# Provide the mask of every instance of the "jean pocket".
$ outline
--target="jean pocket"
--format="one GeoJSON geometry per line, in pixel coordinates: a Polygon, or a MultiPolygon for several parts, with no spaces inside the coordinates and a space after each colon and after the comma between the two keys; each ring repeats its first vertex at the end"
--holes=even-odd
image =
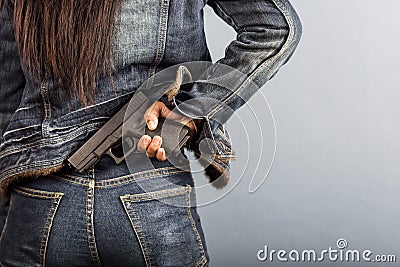
{"type": "Polygon", "coordinates": [[[47,245],[54,217],[63,195],[63,193],[38,190],[14,185],[11,191],[10,205],[3,230],[0,237],[0,262],[6,266],[44,266],[47,245]]]}
{"type": "Polygon", "coordinates": [[[146,266],[204,266],[207,262],[205,251],[200,235],[201,228],[197,227],[194,219],[191,213],[196,212],[195,207],[192,207],[194,202],[194,191],[188,184],[186,186],[144,193],[120,196],[121,200],[141,247],[146,266]]]}

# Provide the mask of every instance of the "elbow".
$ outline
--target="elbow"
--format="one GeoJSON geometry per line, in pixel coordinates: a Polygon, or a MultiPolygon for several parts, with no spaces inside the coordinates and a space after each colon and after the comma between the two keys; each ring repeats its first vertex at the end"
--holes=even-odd
{"type": "Polygon", "coordinates": [[[285,18],[288,30],[287,35],[287,41],[289,46],[289,50],[295,50],[295,49],[299,43],[303,32],[303,27],[299,16],[293,7],[289,2],[285,0],[278,1],[284,4],[281,7],[281,11],[285,18]]]}
{"type": "Polygon", "coordinates": [[[280,53],[283,57],[284,60],[283,65],[290,59],[297,47],[300,41],[303,31],[303,27],[299,16],[293,7],[288,0],[272,0],[279,9],[281,13],[281,20],[284,21],[284,28],[286,29],[285,34],[285,41],[281,49],[280,53]]]}
{"type": "Polygon", "coordinates": [[[303,27],[300,19],[296,12],[293,9],[292,19],[293,23],[291,28],[289,30],[289,34],[292,34],[293,36],[293,42],[296,47],[300,41],[303,31],[303,27]]]}

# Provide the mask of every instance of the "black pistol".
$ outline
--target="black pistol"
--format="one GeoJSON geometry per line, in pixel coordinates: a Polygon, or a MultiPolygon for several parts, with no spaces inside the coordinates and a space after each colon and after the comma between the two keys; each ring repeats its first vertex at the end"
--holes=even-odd
{"type": "Polygon", "coordinates": [[[126,104],[110,119],[89,139],[75,152],[68,158],[68,164],[81,173],[91,168],[106,154],[113,158],[116,164],[120,164],[124,159],[136,150],[136,146],[138,141],[144,133],[153,137],[156,135],[162,136],[163,141],[162,147],[166,150],[167,156],[174,156],[179,153],[182,148],[190,137],[189,128],[181,123],[163,118],[159,118],[157,128],[151,132],[147,127],[143,117],[145,110],[152,104],[146,96],[141,92],[136,92],[131,101],[126,104]]]}

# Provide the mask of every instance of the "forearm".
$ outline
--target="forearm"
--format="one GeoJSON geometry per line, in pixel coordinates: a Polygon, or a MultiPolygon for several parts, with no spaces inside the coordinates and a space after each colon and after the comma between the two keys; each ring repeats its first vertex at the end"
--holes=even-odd
{"type": "Polygon", "coordinates": [[[232,41],[226,49],[225,56],[209,67],[207,77],[203,80],[194,84],[190,90],[179,92],[176,97],[176,101],[180,106],[181,111],[191,117],[200,117],[216,120],[222,124],[229,118],[231,114],[241,106],[264,84],[275,75],[282,65],[286,63],[293,53],[299,42],[302,30],[299,18],[290,3],[286,0],[258,0],[248,1],[244,0],[234,1],[210,0],[208,3],[221,18],[234,28],[237,33],[237,39],[232,41]],[[181,103],[188,99],[192,99],[188,105],[181,103]]]}

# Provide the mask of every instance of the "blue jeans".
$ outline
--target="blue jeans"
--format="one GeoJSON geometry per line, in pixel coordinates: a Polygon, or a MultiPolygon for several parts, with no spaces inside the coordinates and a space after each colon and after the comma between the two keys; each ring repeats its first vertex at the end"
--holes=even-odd
{"type": "Polygon", "coordinates": [[[79,174],[67,168],[51,175],[14,183],[11,191],[10,206],[0,240],[0,263],[6,266],[208,266],[209,262],[205,240],[195,202],[194,182],[190,172],[172,166],[168,161],[162,162],[154,160],[155,169],[138,171],[130,174],[125,163],[118,166],[110,159],[105,157],[89,173],[79,174]],[[152,186],[153,190],[143,190],[139,182],[145,182],[152,186]]]}

